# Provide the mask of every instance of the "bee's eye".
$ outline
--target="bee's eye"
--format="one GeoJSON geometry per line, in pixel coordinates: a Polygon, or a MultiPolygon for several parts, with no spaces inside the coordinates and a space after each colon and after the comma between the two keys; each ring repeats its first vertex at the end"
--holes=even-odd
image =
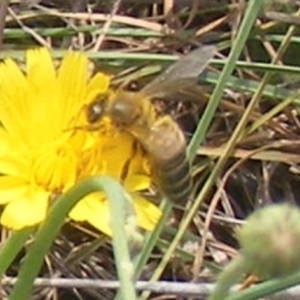
{"type": "Polygon", "coordinates": [[[98,103],[93,102],[88,108],[87,113],[87,121],[90,123],[94,123],[98,121],[101,118],[103,110],[102,103],[96,102],[98,103]]]}
{"type": "Polygon", "coordinates": [[[100,120],[104,113],[106,102],[106,96],[98,96],[97,99],[96,99],[88,105],[86,113],[87,119],[88,122],[92,124],[100,120]]]}

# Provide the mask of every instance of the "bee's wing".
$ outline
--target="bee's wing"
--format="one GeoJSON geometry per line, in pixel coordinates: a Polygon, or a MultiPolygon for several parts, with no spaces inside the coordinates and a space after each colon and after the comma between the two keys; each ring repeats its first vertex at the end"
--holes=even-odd
{"type": "Polygon", "coordinates": [[[184,56],[164,71],[162,74],[157,77],[142,89],[142,93],[147,96],[152,97],[162,97],[167,94],[186,88],[193,85],[197,82],[197,78],[202,72],[208,64],[210,59],[214,56],[216,51],[216,47],[212,46],[202,46],[190,52],[188,55],[184,56]]]}

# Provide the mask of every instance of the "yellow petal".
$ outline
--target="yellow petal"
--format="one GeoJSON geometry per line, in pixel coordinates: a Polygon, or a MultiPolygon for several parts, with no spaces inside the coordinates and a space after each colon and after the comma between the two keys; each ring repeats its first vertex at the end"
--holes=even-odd
{"type": "Polygon", "coordinates": [[[101,143],[103,143],[102,151],[100,154],[99,160],[105,161],[107,165],[106,175],[108,175],[116,179],[116,180],[120,180],[124,174],[125,169],[130,163],[131,158],[134,150],[133,143],[132,139],[128,136],[124,134],[116,134],[115,136],[109,135],[111,136],[103,137],[101,139],[101,143]]]}
{"type": "MultiPolygon", "coordinates": [[[[0,156],[3,155],[7,155],[13,153],[11,152],[18,153],[19,149],[19,147],[16,147],[19,141],[20,140],[15,140],[4,128],[0,126],[0,156]]],[[[25,149],[24,145],[22,148],[25,149]]]]}
{"type": "Polygon", "coordinates": [[[86,56],[80,53],[69,52],[65,56],[61,63],[58,73],[58,81],[59,87],[62,92],[63,103],[61,104],[63,108],[70,112],[70,115],[74,115],[83,104],[86,90],[86,86],[88,78],[88,60],[86,56]]]}
{"type": "Polygon", "coordinates": [[[25,177],[28,172],[28,169],[25,161],[21,158],[16,155],[12,156],[6,155],[0,155],[0,173],[3,174],[15,176],[22,176],[22,173],[25,177]]]}
{"type": "Polygon", "coordinates": [[[38,224],[45,219],[48,205],[49,192],[37,188],[33,190],[30,189],[21,197],[12,201],[6,205],[3,212],[1,216],[0,223],[4,226],[11,229],[15,230],[19,230],[25,227],[33,226],[38,224]]]}
{"type": "Polygon", "coordinates": [[[109,87],[110,83],[110,77],[102,73],[98,73],[93,77],[92,77],[87,86],[86,91],[87,93],[85,98],[87,102],[88,103],[89,103],[99,94],[101,94],[106,93],[109,87]]]}
{"type": "MultiPolygon", "coordinates": [[[[103,194],[98,193],[94,193],[86,197],[77,204],[70,213],[69,216],[72,220],[79,222],[86,221],[97,229],[110,236],[112,235],[112,231],[110,223],[110,214],[108,202],[105,199],[103,194]]],[[[134,196],[133,201],[133,205],[137,216],[137,220],[138,226],[144,229],[149,231],[153,230],[161,216],[161,212],[158,207],[152,204],[148,201],[141,197],[134,196]]]]}
{"type": "Polygon", "coordinates": [[[136,174],[131,174],[133,175],[129,175],[124,182],[124,185],[127,190],[132,191],[140,191],[145,190],[149,188],[151,183],[151,180],[149,176],[136,174]]]}
{"type": "Polygon", "coordinates": [[[76,170],[78,157],[74,153],[71,148],[67,147],[68,145],[63,146],[55,145],[48,144],[48,147],[42,148],[36,154],[35,160],[31,164],[31,171],[34,175],[37,183],[51,190],[62,190],[65,186],[69,187],[75,183],[76,179],[76,170]]]}
{"type": "Polygon", "coordinates": [[[45,85],[46,83],[47,87],[47,91],[51,94],[55,88],[53,85],[49,86],[49,84],[55,83],[56,77],[54,65],[51,56],[49,52],[46,48],[38,48],[34,49],[26,51],[26,73],[29,83],[34,90],[34,93],[40,94],[44,93],[45,85]]]}
{"type": "Polygon", "coordinates": [[[0,64],[0,87],[1,101],[0,118],[2,126],[14,137],[22,140],[23,136],[26,132],[24,129],[24,116],[27,116],[27,109],[26,100],[24,104],[24,100],[28,96],[29,87],[27,81],[24,75],[18,67],[15,62],[10,59],[6,59],[3,63],[0,64]]]}
{"type": "Polygon", "coordinates": [[[137,195],[135,195],[133,199],[133,203],[137,216],[137,221],[139,226],[144,229],[150,231],[152,231],[155,227],[161,217],[162,214],[160,209],[156,206],[150,202],[143,198],[137,195]]]}
{"type": "Polygon", "coordinates": [[[69,214],[69,217],[73,220],[78,222],[82,222],[86,221],[97,229],[111,237],[112,233],[109,223],[110,218],[108,204],[104,199],[104,195],[99,193],[95,193],[86,197],[77,204],[72,210],[69,214]]]}
{"type": "Polygon", "coordinates": [[[27,101],[27,113],[28,117],[24,119],[24,123],[27,123],[27,132],[38,134],[36,133],[39,132],[38,140],[42,140],[51,136],[52,132],[56,133],[57,127],[61,125],[61,114],[60,109],[62,106],[60,94],[60,91],[57,87],[56,71],[49,51],[45,48],[37,48],[26,51],[26,56],[27,78],[30,89],[29,94],[24,100],[27,101]]]}
{"type": "Polygon", "coordinates": [[[4,204],[14,200],[24,195],[28,189],[28,184],[24,179],[16,177],[8,176],[1,176],[0,179],[0,204],[4,204]]]}

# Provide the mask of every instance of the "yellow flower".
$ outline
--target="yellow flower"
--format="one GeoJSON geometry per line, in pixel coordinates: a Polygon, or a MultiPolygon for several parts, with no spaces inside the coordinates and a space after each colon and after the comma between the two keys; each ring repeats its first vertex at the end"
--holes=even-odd
{"type": "MultiPolygon", "coordinates": [[[[49,52],[43,48],[26,51],[26,71],[22,71],[12,59],[6,59],[0,66],[0,153],[0,203],[4,208],[0,219],[0,223],[9,228],[17,230],[27,226],[35,225],[44,220],[46,216],[51,196],[64,192],[72,186],[79,180],[88,176],[103,174],[109,175],[122,182],[129,192],[135,192],[148,187],[150,183],[150,179],[144,167],[145,159],[141,151],[134,146],[134,141],[127,135],[119,132],[108,122],[105,132],[78,129],[79,116],[81,116],[87,103],[91,102],[97,94],[107,91],[109,84],[109,77],[99,72],[91,78],[88,71],[88,60],[86,56],[79,53],[69,52],[62,61],[58,69],[55,68],[49,52]]],[[[109,226],[109,213],[105,196],[98,193],[89,196],[79,202],[69,214],[70,218],[76,221],[86,221],[107,234],[111,234],[109,226]]],[[[158,208],[141,197],[135,196],[133,205],[136,209],[137,218],[140,226],[148,230],[152,230],[160,215],[158,208]]]]}

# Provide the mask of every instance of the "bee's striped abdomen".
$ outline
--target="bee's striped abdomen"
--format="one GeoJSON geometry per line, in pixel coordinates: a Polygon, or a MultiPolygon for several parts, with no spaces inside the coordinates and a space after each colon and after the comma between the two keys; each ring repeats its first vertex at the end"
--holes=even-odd
{"type": "Polygon", "coordinates": [[[171,201],[175,203],[185,202],[191,194],[192,186],[190,167],[186,153],[186,142],[184,134],[177,123],[169,116],[164,116],[157,119],[143,139],[141,137],[137,138],[144,148],[148,155],[153,176],[154,182],[158,187],[160,192],[171,201]]]}
{"type": "Polygon", "coordinates": [[[183,203],[187,201],[191,194],[192,188],[192,182],[191,178],[190,167],[186,155],[185,147],[181,152],[177,153],[177,155],[169,158],[168,160],[162,161],[157,160],[156,162],[152,158],[152,165],[154,177],[155,181],[158,186],[160,191],[171,201],[176,204],[183,203]]]}

